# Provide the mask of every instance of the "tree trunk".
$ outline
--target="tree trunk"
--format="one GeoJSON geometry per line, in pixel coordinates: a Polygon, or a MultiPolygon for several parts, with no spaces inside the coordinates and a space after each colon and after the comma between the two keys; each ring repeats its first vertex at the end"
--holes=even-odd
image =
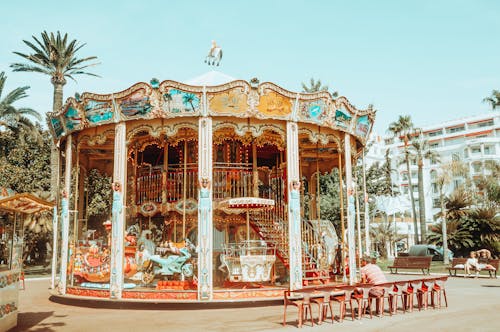
{"type": "Polygon", "coordinates": [[[427,237],[426,230],[427,232],[426,226],[425,205],[425,201],[423,181],[423,161],[421,156],[419,156],[418,159],[418,186],[419,208],[419,213],[421,232],[421,241],[424,242],[427,240],[426,235],[427,237]]]}
{"type": "MultiPolygon", "coordinates": [[[[59,158],[59,150],[56,146],[54,141],[52,141],[51,148],[51,154],[50,158],[51,162],[51,178],[50,187],[51,199],[56,200],[56,204],[57,203],[59,195],[58,196],[59,176],[60,171],[59,158]]],[[[64,84],[58,83],[53,83],[54,88],[53,97],[53,113],[57,113],[62,108],[63,100],[63,88],[64,84]]]]}
{"type": "Polygon", "coordinates": [[[440,190],[440,202],[441,206],[442,224],[442,234],[443,258],[443,262],[445,265],[449,264],[449,258],[447,253],[448,249],[447,240],[447,228],[445,212],[444,205],[444,197],[442,187],[440,190]]]}
{"type": "Polygon", "coordinates": [[[407,168],[408,180],[410,199],[412,207],[413,217],[414,229],[415,227],[414,234],[414,238],[415,244],[416,244],[420,243],[418,234],[419,234],[418,230],[417,217],[415,204],[413,195],[413,191],[411,178],[410,163],[408,153],[405,152],[405,159],[407,168]]]}

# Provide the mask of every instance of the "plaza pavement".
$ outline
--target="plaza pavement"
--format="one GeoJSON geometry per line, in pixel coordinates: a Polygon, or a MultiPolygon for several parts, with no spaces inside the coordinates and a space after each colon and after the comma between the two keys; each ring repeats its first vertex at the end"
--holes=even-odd
{"type": "MultiPolygon", "coordinates": [[[[299,331],[296,326],[297,312],[295,308],[289,308],[287,313],[288,323],[287,327],[282,327],[283,305],[259,307],[187,310],[185,307],[165,310],[156,310],[108,309],[65,305],[49,301],[49,278],[26,279],[26,290],[20,292],[20,311],[17,328],[12,331],[81,331],[90,332],[137,331],[141,332],[158,331],[226,331],[230,332],[245,331],[299,331]]],[[[300,331],[333,331],[338,330],[361,331],[427,331],[500,331],[500,279],[450,277],[446,286],[447,290],[449,307],[437,310],[431,309],[392,316],[376,317],[353,321],[347,317],[342,324],[336,321],[333,325],[328,322],[313,327],[306,325],[300,331]]],[[[396,276],[388,275],[388,280],[405,279],[416,279],[422,276],[417,274],[400,274],[396,276]]],[[[317,316],[317,307],[313,307],[314,316],[317,316]]],[[[335,313],[338,314],[338,307],[334,307],[335,313]]]]}

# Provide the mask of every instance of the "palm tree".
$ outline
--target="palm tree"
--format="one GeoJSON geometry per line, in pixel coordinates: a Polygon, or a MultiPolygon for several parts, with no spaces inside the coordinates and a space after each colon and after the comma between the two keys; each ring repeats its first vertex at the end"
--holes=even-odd
{"type": "Polygon", "coordinates": [[[15,89],[10,92],[2,99],[2,95],[7,77],[4,72],[0,72],[0,128],[3,127],[12,132],[17,136],[19,135],[21,127],[31,134],[35,137],[39,136],[35,126],[34,125],[27,116],[31,116],[40,121],[40,115],[32,109],[28,108],[17,108],[12,104],[28,96],[26,92],[29,88],[29,86],[20,87],[15,89]]]}
{"type": "Polygon", "coordinates": [[[414,133],[413,130],[413,124],[410,116],[399,116],[398,120],[389,124],[388,132],[392,134],[394,138],[398,138],[404,142],[404,158],[406,165],[408,177],[408,183],[413,214],[413,219],[415,231],[414,239],[415,243],[419,243],[418,228],[416,216],[416,212],[415,201],[414,201],[412,184],[410,168],[410,155],[409,142],[414,133]]]}
{"type": "MultiPolygon", "coordinates": [[[[456,161],[452,161],[452,162],[441,167],[441,171],[438,175],[435,182],[438,188],[439,192],[439,199],[441,207],[441,232],[443,248],[443,252],[448,252],[448,235],[446,214],[445,203],[445,188],[451,181],[452,177],[457,176],[465,176],[469,170],[466,164],[456,161]]],[[[443,255],[443,264],[449,264],[449,259],[448,255],[443,255]]],[[[431,236],[429,236],[428,239],[431,244],[431,236]]]]}
{"type": "MultiPolygon", "coordinates": [[[[15,63],[10,65],[14,72],[35,72],[44,74],[50,76],[54,88],[53,93],[53,112],[57,112],[62,108],[63,100],[63,88],[66,83],[66,77],[75,81],[74,75],[85,75],[98,76],[83,70],[97,64],[88,62],[97,59],[96,55],[84,58],[79,58],[75,55],[86,44],[79,44],[77,40],[68,41],[68,34],[62,36],[59,30],[56,34],[43,31],[41,34],[41,41],[32,35],[35,43],[25,40],[22,41],[30,48],[31,53],[27,54],[17,52],[13,52],[28,61],[28,63],[15,63]]],[[[51,194],[54,199],[57,194],[59,161],[57,152],[57,148],[53,144],[51,154],[51,163],[52,167],[51,180],[51,194]]]]}
{"type": "Polygon", "coordinates": [[[482,207],[479,207],[473,210],[469,214],[469,218],[467,223],[468,227],[472,230],[471,233],[476,241],[478,249],[485,247],[496,254],[498,250],[498,243],[500,240],[500,219],[497,215],[498,212],[495,206],[486,206],[482,207]]]}
{"type": "MultiPolygon", "coordinates": [[[[322,86],[321,80],[318,79],[316,82],[314,78],[311,78],[310,81],[309,86],[302,82],[302,86],[303,92],[310,93],[312,93],[320,91],[328,91],[328,86],[322,86]]],[[[335,92],[331,93],[332,97],[338,97],[338,91],[333,91],[335,92]]]]}
{"type": "Polygon", "coordinates": [[[423,167],[424,159],[428,159],[439,160],[439,154],[434,151],[430,148],[429,141],[425,139],[420,129],[414,130],[417,134],[412,138],[411,143],[411,147],[415,154],[417,159],[418,171],[418,186],[419,208],[419,215],[421,231],[421,239],[425,241],[427,234],[426,222],[425,209],[425,199],[423,177],[423,167]]]}
{"type": "MultiPolygon", "coordinates": [[[[445,223],[440,223],[430,227],[430,231],[428,237],[428,241],[438,246],[443,246],[443,254],[447,252],[449,246],[456,255],[457,251],[465,252],[474,245],[473,236],[464,226],[462,221],[453,220],[449,220],[445,223]],[[446,233],[446,237],[442,235],[446,233]]],[[[449,260],[448,255],[443,255],[445,260],[444,264],[449,264],[449,260]]]]}
{"type": "Polygon", "coordinates": [[[483,102],[487,102],[490,103],[491,106],[493,110],[494,110],[499,107],[500,107],[500,91],[498,90],[493,90],[491,96],[487,97],[483,99],[483,102]]]}

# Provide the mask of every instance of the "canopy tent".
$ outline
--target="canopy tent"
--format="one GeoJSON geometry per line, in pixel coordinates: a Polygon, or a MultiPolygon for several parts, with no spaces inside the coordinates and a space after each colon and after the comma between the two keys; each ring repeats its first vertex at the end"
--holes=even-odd
{"type": "Polygon", "coordinates": [[[46,201],[28,193],[23,193],[21,194],[17,194],[0,199],[0,210],[17,213],[24,213],[28,214],[37,213],[48,210],[52,209],[56,203],[46,201]]]}

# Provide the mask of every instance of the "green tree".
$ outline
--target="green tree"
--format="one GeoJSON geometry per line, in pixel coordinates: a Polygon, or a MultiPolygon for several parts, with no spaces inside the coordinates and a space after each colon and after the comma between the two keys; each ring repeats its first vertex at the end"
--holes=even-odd
{"type": "Polygon", "coordinates": [[[491,251],[495,256],[499,253],[500,245],[500,219],[497,215],[498,211],[494,206],[486,206],[482,207],[477,207],[470,212],[466,220],[466,227],[470,232],[475,242],[475,249],[480,249],[485,248],[491,251]]]}
{"type": "MultiPolygon", "coordinates": [[[[41,34],[41,40],[32,35],[34,43],[23,39],[24,44],[30,48],[30,53],[13,52],[28,61],[28,63],[14,63],[10,65],[14,72],[34,72],[47,75],[51,78],[51,82],[53,86],[53,112],[57,112],[62,108],[63,102],[63,88],[66,83],[66,77],[75,81],[74,75],[85,75],[98,76],[84,70],[98,63],[88,63],[98,58],[93,56],[82,58],[78,58],[77,53],[86,44],[81,44],[76,40],[69,41],[67,34],[62,35],[59,31],[55,34],[44,31],[41,34]]],[[[53,170],[51,174],[51,191],[52,197],[56,197],[57,193],[59,161],[57,152],[57,148],[53,144],[51,154],[51,164],[53,170]]]]}
{"type": "Polygon", "coordinates": [[[84,183],[84,187],[86,192],[88,196],[88,200],[87,213],[88,217],[99,216],[106,216],[110,213],[111,199],[112,195],[111,182],[111,177],[105,175],[100,173],[98,169],[91,169],[88,173],[84,183]]]}
{"type": "MultiPolygon", "coordinates": [[[[327,91],[327,93],[329,89],[328,86],[323,86],[321,80],[318,79],[317,81],[313,78],[311,78],[308,87],[306,83],[302,82],[302,86],[303,92],[310,93],[312,93],[320,91],[327,91]]],[[[338,93],[339,92],[335,91],[330,94],[334,97],[334,98],[338,96],[338,93]]]]}
{"type": "Polygon", "coordinates": [[[498,90],[493,90],[490,96],[483,99],[483,102],[486,102],[490,104],[492,109],[494,110],[500,106],[500,91],[498,90]]]}
{"type": "Polygon", "coordinates": [[[421,236],[422,240],[426,239],[427,235],[427,231],[425,211],[425,200],[423,174],[423,169],[424,159],[431,159],[438,160],[440,155],[430,148],[429,141],[425,139],[423,134],[420,129],[415,131],[416,135],[412,137],[411,142],[411,148],[416,156],[418,168],[418,186],[419,208],[419,215],[421,231],[421,236]]]}
{"type": "MultiPolygon", "coordinates": [[[[445,192],[446,188],[449,184],[454,176],[466,176],[468,172],[468,167],[464,164],[460,162],[456,161],[452,161],[452,162],[441,166],[439,173],[436,178],[435,181],[439,191],[441,214],[440,213],[441,220],[442,244],[443,248],[443,252],[447,252],[448,247],[448,243],[447,238],[448,235],[447,224],[448,226],[445,205],[445,192]]],[[[449,255],[443,255],[444,263],[447,264],[449,263],[449,255]]],[[[428,240],[432,243],[431,239],[428,240]]]]}
{"type": "MultiPolygon", "coordinates": [[[[43,132],[39,124],[35,128],[42,141],[34,140],[20,140],[12,133],[6,132],[0,133],[0,186],[9,187],[18,192],[33,192],[44,199],[50,187],[50,153],[51,137],[47,130],[43,132]]],[[[23,131],[28,130],[31,132],[33,130],[21,128],[20,135],[28,135],[23,131]]]]}
{"type": "Polygon", "coordinates": [[[24,132],[38,138],[38,133],[33,122],[27,117],[30,116],[40,121],[40,116],[37,112],[30,108],[18,108],[13,104],[28,96],[26,92],[29,88],[28,86],[20,87],[13,90],[4,97],[2,96],[7,77],[4,72],[0,72],[0,131],[2,127],[12,132],[18,137],[21,129],[22,128],[26,130],[24,132]]]}
{"type": "Polygon", "coordinates": [[[410,166],[410,155],[409,142],[412,136],[414,135],[413,124],[410,116],[399,116],[398,120],[389,124],[388,132],[392,134],[394,138],[398,138],[404,142],[404,160],[406,164],[407,171],[408,177],[408,184],[413,214],[413,220],[415,231],[415,243],[420,243],[419,238],[417,223],[417,217],[415,203],[413,195],[411,175],[410,166]]]}
{"type": "Polygon", "coordinates": [[[446,220],[446,236],[447,240],[443,242],[443,223],[439,223],[434,225],[430,227],[428,237],[428,241],[438,246],[443,246],[444,250],[446,242],[448,247],[454,252],[455,256],[461,255],[465,256],[470,249],[474,246],[473,236],[464,226],[462,221],[458,220],[446,220]]]}
{"type": "MultiPolygon", "coordinates": [[[[321,197],[320,204],[321,218],[323,219],[330,220],[334,225],[337,231],[338,232],[340,231],[340,194],[339,196],[340,184],[339,173],[337,167],[329,173],[320,175],[320,193],[321,197]]],[[[339,236],[339,238],[342,234],[338,233],[339,236]]]]}

